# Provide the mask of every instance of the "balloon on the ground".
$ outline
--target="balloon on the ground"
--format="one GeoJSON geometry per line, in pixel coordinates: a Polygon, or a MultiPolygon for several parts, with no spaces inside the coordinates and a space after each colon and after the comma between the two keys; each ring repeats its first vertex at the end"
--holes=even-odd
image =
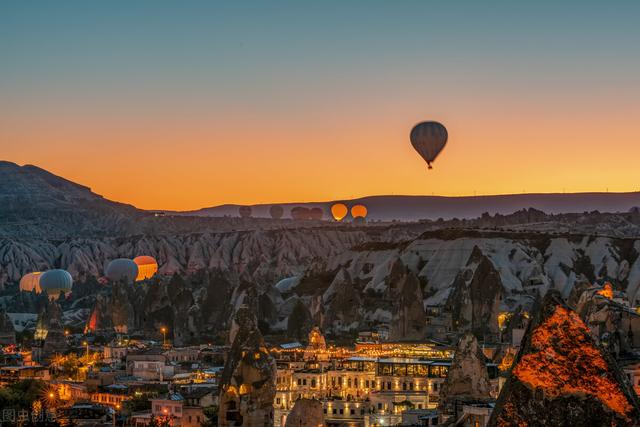
{"type": "Polygon", "coordinates": [[[348,213],[348,208],[345,204],[341,203],[336,203],[331,206],[331,213],[335,221],[341,221],[348,213]]]}
{"type": "Polygon", "coordinates": [[[318,207],[314,207],[309,210],[309,213],[310,219],[315,220],[321,220],[324,214],[322,208],[318,207]]]}
{"type": "Polygon", "coordinates": [[[252,212],[252,208],[249,206],[241,206],[239,209],[239,213],[242,218],[246,218],[251,217],[252,212]]]}
{"type": "Polygon", "coordinates": [[[305,220],[310,219],[310,211],[309,209],[305,207],[298,206],[291,209],[291,217],[295,220],[305,220]]]}
{"type": "Polygon", "coordinates": [[[158,266],[157,262],[154,257],[148,256],[138,256],[133,259],[133,261],[138,267],[138,273],[136,279],[136,281],[146,280],[154,276],[158,270],[158,266]]]}
{"type": "Polygon", "coordinates": [[[359,205],[354,205],[351,209],[351,215],[354,219],[359,217],[366,218],[368,212],[366,207],[361,204],[357,204],[359,205]]]}
{"type": "Polygon", "coordinates": [[[284,213],[284,209],[279,205],[272,205],[269,210],[270,216],[274,219],[281,219],[284,213]]]}
{"type": "Polygon", "coordinates": [[[126,258],[118,258],[109,262],[105,269],[105,276],[110,280],[114,282],[117,281],[122,281],[126,283],[133,283],[138,276],[138,265],[133,260],[126,258]]]}
{"type": "Polygon", "coordinates": [[[42,273],[40,272],[32,272],[23,276],[20,281],[19,285],[20,291],[30,292],[35,289],[36,294],[41,292],[40,284],[39,284],[42,273]]]}
{"type": "Polygon", "coordinates": [[[54,270],[49,270],[43,273],[40,278],[39,283],[42,292],[46,293],[51,300],[59,297],[61,291],[66,295],[71,292],[73,281],[71,274],[65,270],[61,269],[52,269],[54,270]]]}
{"type": "Polygon", "coordinates": [[[427,163],[429,169],[432,169],[432,163],[443,149],[447,142],[448,137],[448,133],[445,127],[440,123],[433,121],[425,121],[414,126],[410,134],[410,140],[413,147],[427,163]]]}

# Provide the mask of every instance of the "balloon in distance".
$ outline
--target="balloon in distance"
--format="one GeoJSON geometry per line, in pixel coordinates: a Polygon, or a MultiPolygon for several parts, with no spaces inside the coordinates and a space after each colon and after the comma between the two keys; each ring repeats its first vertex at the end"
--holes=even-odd
{"type": "Polygon", "coordinates": [[[343,221],[341,220],[345,218],[348,213],[348,208],[345,204],[341,203],[336,203],[331,206],[331,213],[334,220],[339,221],[343,221]]]}
{"type": "Polygon", "coordinates": [[[158,264],[154,257],[148,256],[138,256],[133,259],[133,262],[137,265],[138,269],[138,273],[135,280],[140,281],[148,279],[154,276],[158,270],[158,264]]]}
{"type": "Polygon", "coordinates": [[[445,127],[438,122],[432,121],[425,121],[414,126],[410,134],[410,140],[413,147],[424,160],[427,164],[429,169],[432,169],[432,164],[445,146],[448,139],[448,133],[445,127]]]}
{"type": "Polygon", "coordinates": [[[106,266],[104,274],[109,280],[114,282],[118,281],[122,281],[126,283],[133,283],[138,276],[138,265],[133,260],[126,258],[119,258],[111,261],[106,266]]]}
{"type": "Polygon", "coordinates": [[[283,217],[284,211],[283,207],[279,205],[274,205],[270,207],[269,212],[272,219],[280,219],[283,217]]]}

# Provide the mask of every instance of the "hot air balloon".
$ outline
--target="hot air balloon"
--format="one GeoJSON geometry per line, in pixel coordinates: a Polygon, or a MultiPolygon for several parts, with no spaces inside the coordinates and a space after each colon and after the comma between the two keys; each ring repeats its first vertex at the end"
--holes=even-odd
{"type": "Polygon", "coordinates": [[[35,289],[36,293],[40,293],[42,291],[39,283],[42,276],[42,272],[34,272],[24,275],[21,279],[19,285],[20,290],[30,292],[35,289]]]}
{"type": "Polygon", "coordinates": [[[297,207],[292,208],[291,213],[291,217],[295,220],[305,220],[310,219],[310,211],[308,208],[299,206],[297,207]]]}
{"type": "Polygon", "coordinates": [[[364,205],[358,204],[359,205],[354,205],[351,209],[351,216],[355,219],[359,217],[366,218],[367,214],[367,209],[364,205]]]}
{"type": "Polygon", "coordinates": [[[282,206],[276,205],[272,205],[269,210],[270,214],[273,219],[281,219],[284,213],[284,208],[283,210],[282,206]]]}
{"type": "Polygon", "coordinates": [[[447,143],[448,133],[445,127],[440,123],[433,121],[425,121],[414,126],[410,134],[410,140],[413,147],[427,163],[429,169],[432,169],[432,163],[447,143]]]}
{"type": "Polygon", "coordinates": [[[252,208],[249,206],[241,206],[239,209],[239,213],[242,218],[246,218],[251,217],[252,212],[252,208]]]}
{"type": "Polygon", "coordinates": [[[135,280],[140,281],[153,277],[158,270],[158,266],[157,262],[154,257],[148,256],[138,256],[133,259],[133,261],[138,267],[138,272],[137,276],[135,280]]]}
{"type": "Polygon", "coordinates": [[[133,260],[125,258],[118,258],[109,262],[105,269],[105,276],[112,281],[123,281],[127,283],[132,283],[138,276],[138,265],[133,260]]]}
{"type": "Polygon", "coordinates": [[[315,220],[322,220],[323,215],[324,213],[321,207],[314,207],[309,210],[309,215],[310,219],[315,220]]]}
{"type": "Polygon", "coordinates": [[[336,203],[331,206],[331,211],[333,218],[337,221],[341,221],[348,213],[348,208],[345,204],[341,203],[336,203]]]}
{"type": "Polygon", "coordinates": [[[40,289],[48,295],[49,299],[57,299],[61,291],[67,296],[71,291],[73,283],[72,276],[66,270],[58,269],[45,271],[41,276],[39,281],[40,289]]]}

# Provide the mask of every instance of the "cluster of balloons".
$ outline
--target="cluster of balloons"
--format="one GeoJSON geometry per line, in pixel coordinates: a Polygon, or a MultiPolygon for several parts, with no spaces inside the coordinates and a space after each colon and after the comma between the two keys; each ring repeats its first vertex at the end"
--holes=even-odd
{"type": "Polygon", "coordinates": [[[21,290],[28,292],[34,291],[39,294],[43,292],[47,295],[49,299],[57,299],[62,291],[67,296],[71,291],[74,280],[68,271],[61,269],[53,269],[43,272],[34,272],[26,274],[21,278],[19,286],[21,290]]]}
{"type": "Polygon", "coordinates": [[[448,137],[448,133],[446,129],[441,123],[433,121],[425,121],[415,125],[411,131],[410,136],[410,140],[413,147],[426,162],[429,169],[432,169],[432,163],[443,149],[447,142],[448,137]]]}
{"type": "Polygon", "coordinates": [[[153,277],[158,270],[158,265],[156,259],[150,256],[138,256],[132,260],[127,258],[118,258],[113,260],[108,263],[103,274],[111,281],[122,281],[126,283],[132,283],[135,281],[141,281],[153,277]]]}
{"type": "Polygon", "coordinates": [[[300,206],[292,208],[291,213],[291,217],[295,220],[321,220],[324,214],[322,208],[318,207],[311,208],[301,207],[300,206]]]}
{"type": "MultiPolygon", "coordinates": [[[[342,203],[336,203],[331,206],[331,212],[334,219],[339,222],[343,220],[349,213],[349,209],[346,204],[342,203]]],[[[361,204],[355,204],[350,210],[352,218],[356,221],[360,222],[364,222],[365,219],[368,213],[367,207],[361,204]]]]}
{"type": "Polygon", "coordinates": [[[239,209],[239,213],[240,217],[244,218],[248,218],[251,217],[252,213],[252,208],[249,206],[241,206],[239,209]]]}

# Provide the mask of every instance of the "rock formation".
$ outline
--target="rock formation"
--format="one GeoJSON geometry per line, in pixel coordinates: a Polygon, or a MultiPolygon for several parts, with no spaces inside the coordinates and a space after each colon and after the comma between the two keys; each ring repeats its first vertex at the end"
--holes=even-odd
{"type": "Polygon", "coordinates": [[[440,425],[445,425],[457,421],[460,415],[458,409],[461,403],[488,402],[491,398],[490,394],[491,390],[486,365],[485,357],[474,335],[468,332],[460,340],[456,348],[454,358],[446,379],[442,386],[440,393],[440,403],[438,407],[439,421],[440,425]]]}
{"type": "Polygon", "coordinates": [[[409,271],[405,272],[394,285],[395,290],[392,294],[392,317],[389,335],[389,339],[393,341],[417,341],[425,338],[426,334],[426,315],[424,310],[422,293],[419,280],[413,272],[409,271]]]}
{"type": "Polygon", "coordinates": [[[16,339],[15,330],[12,322],[8,315],[3,311],[5,310],[0,310],[0,346],[4,346],[16,344],[16,339]]]}
{"type": "Polygon", "coordinates": [[[502,390],[489,422],[489,426],[524,425],[606,425],[616,426],[637,425],[640,421],[640,408],[635,394],[611,356],[594,342],[589,330],[578,314],[564,304],[560,294],[551,290],[545,297],[538,312],[532,320],[508,380],[502,390]]]}
{"type": "Polygon", "coordinates": [[[64,327],[62,321],[62,311],[57,302],[50,302],[45,315],[47,332],[42,349],[42,360],[46,360],[51,358],[55,355],[64,353],[67,349],[67,342],[64,333],[64,327]]]}
{"type": "Polygon", "coordinates": [[[504,292],[501,276],[490,259],[484,255],[478,246],[474,246],[473,250],[468,260],[466,269],[460,272],[453,283],[451,292],[446,305],[451,312],[454,320],[454,328],[463,331],[472,331],[479,337],[496,336],[499,332],[496,320],[500,310],[500,305],[504,292]]]}
{"type": "Polygon", "coordinates": [[[324,426],[324,416],[322,403],[319,400],[302,398],[297,400],[296,401],[291,411],[288,415],[286,420],[285,427],[315,427],[324,426]]]}
{"type": "Polygon", "coordinates": [[[268,426],[273,425],[273,403],[275,396],[276,365],[274,360],[269,353],[258,328],[254,313],[246,306],[241,306],[236,313],[234,321],[237,327],[231,337],[232,345],[227,357],[220,385],[219,426],[223,427],[234,426],[268,426]]]}

